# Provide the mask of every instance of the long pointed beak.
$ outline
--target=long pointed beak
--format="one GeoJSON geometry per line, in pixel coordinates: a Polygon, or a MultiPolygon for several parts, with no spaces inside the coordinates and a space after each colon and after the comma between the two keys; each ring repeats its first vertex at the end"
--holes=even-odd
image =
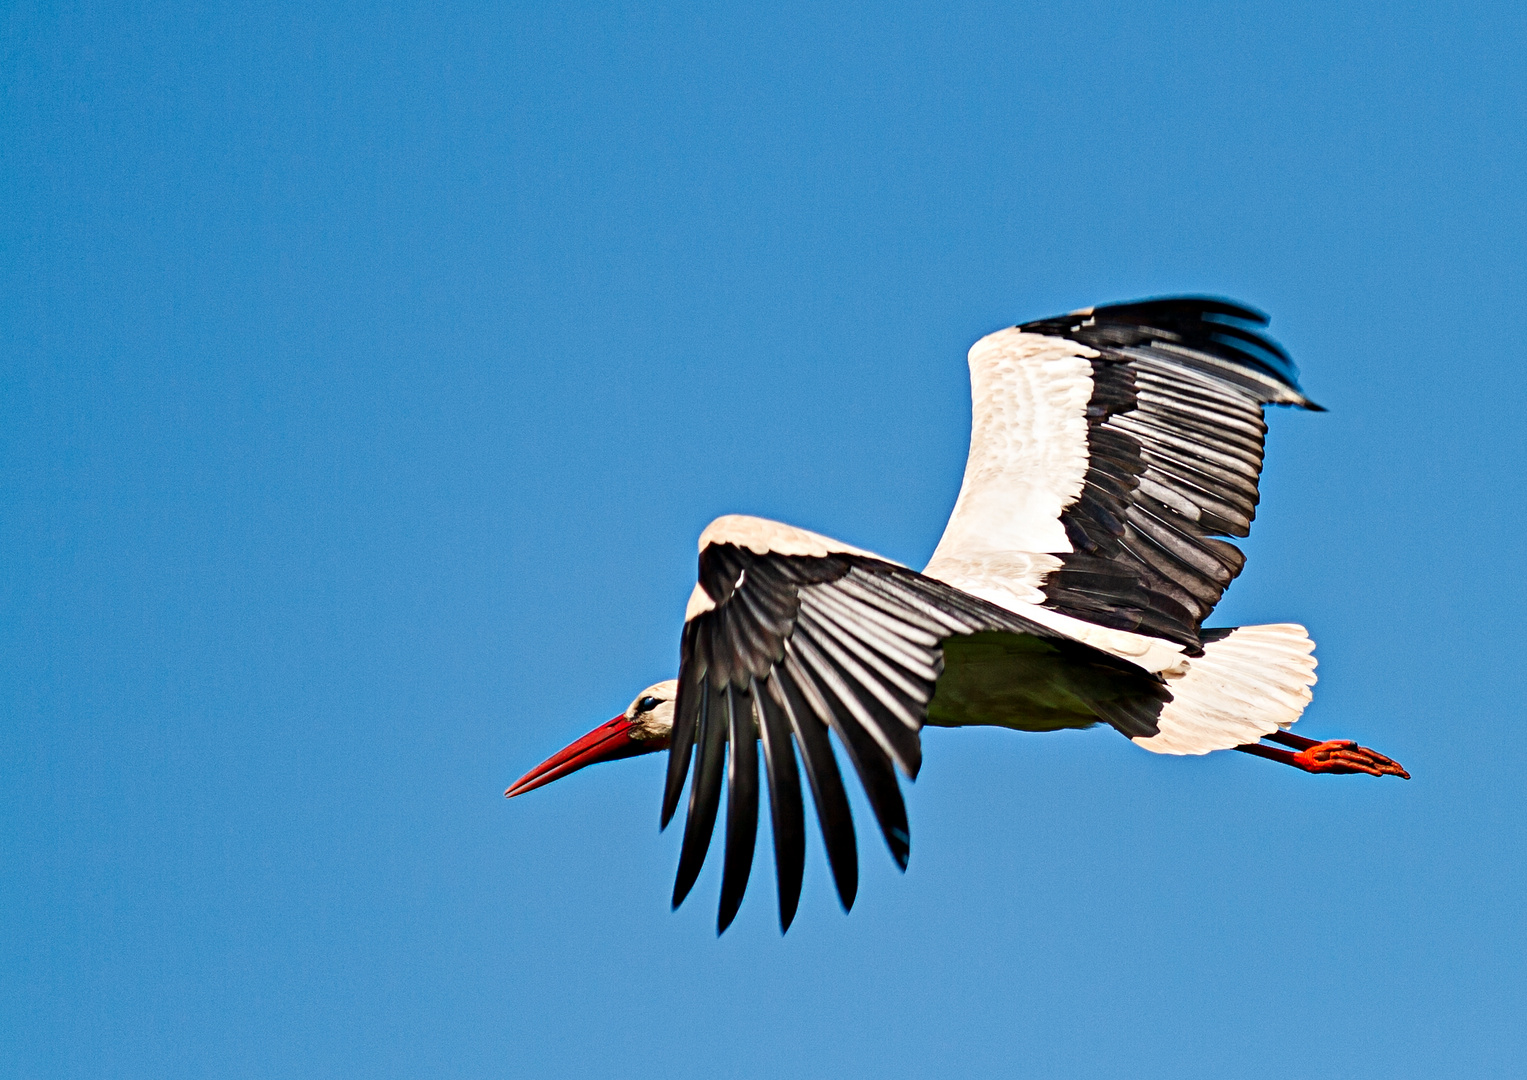
{"type": "Polygon", "coordinates": [[[632,736],[636,725],[623,714],[596,728],[531,770],[506,790],[505,796],[511,798],[542,786],[592,764],[643,754],[665,748],[667,739],[637,739],[632,736]]]}

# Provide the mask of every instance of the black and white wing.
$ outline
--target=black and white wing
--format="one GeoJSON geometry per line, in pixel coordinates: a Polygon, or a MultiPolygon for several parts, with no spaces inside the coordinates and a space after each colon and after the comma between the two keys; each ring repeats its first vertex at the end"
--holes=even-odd
{"type": "Polygon", "coordinates": [[[1194,656],[1201,650],[1200,627],[1245,562],[1240,550],[1223,538],[1246,536],[1255,513],[1266,428],[1262,413],[1267,403],[1319,409],[1300,392],[1289,356],[1261,331],[1267,316],[1222,300],[1188,297],[1115,305],[1032,322],[990,335],[971,349],[973,421],[970,457],[958,503],[926,573],[987,597],[1037,604],[1088,623],[1176,642],[1194,656]]]}
{"type": "Polygon", "coordinates": [[[1053,645],[1058,657],[1104,666],[1139,684],[1139,700],[1152,713],[1164,695],[1154,677],[1044,627],[912,570],[809,532],[756,518],[730,516],[716,520],[700,537],[699,578],[686,615],[662,820],[665,828],[677,808],[687,775],[692,777],[673,904],[681,904],[701,871],[715,825],[724,778],[727,791],[727,822],[718,932],[730,924],[740,905],[753,861],[759,806],[759,747],[770,797],[782,930],[791,923],[798,901],[804,867],[805,827],[797,753],[813,798],[841,903],[851,908],[857,889],[857,852],[849,804],[829,737],[834,732],[858,775],[895,861],[904,870],[909,852],[908,820],[894,769],[914,779],[921,763],[920,733],[943,663],[941,642],[952,636],[995,630],[1040,637],[1053,645]]]}

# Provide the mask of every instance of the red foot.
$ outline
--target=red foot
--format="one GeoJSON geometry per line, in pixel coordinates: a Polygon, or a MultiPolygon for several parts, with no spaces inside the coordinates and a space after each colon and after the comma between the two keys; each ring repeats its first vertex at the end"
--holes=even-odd
{"type": "Polygon", "coordinates": [[[1393,775],[1409,780],[1409,773],[1394,760],[1350,740],[1330,740],[1317,743],[1292,755],[1290,763],[1308,772],[1341,774],[1360,773],[1376,776],[1393,775]]]}
{"type": "Polygon", "coordinates": [[[1277,731],[1265,737],[1271,741],[1294,749],[1297,753],[1256,743],[1235,747],[1240,751],[1293,766],[1311,773],[1351,774],[1360,773],[1376,776],[1393,775],[1409,780],[1410,774],[1392,759],[1349,740],[1331,740],[1320,742],[1287,732],[1277,731]]]}

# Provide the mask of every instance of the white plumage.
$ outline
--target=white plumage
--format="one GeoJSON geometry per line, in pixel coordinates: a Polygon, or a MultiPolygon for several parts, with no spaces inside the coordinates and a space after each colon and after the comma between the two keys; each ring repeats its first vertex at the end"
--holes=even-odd
{"type": "Polygon", "coordinates": [[[1220,639],[1205,641],[1203,656],[1186,661],[1183,674],[1166,676],[1174,700],[1165,704],[1158,718],[1159,734],[1133,738],[1136,744],[1157,753],[1194,755],[1254,743],[1266,735],[1292,727],[1312,698],[1311,687],[1316,683],[1314,644],[1303,627],[1293,623],[1237,627],[1220,639]]]}
{"type": "MultiPolygon", "coordinates": [[[[1014,553],[1062,553],[1074,550],[1060,522],[1061,512],[1081,495],[1088,464],[1087,407],[1093,388],[1091,362],[1097,351],[1068,340],[1010,329],[983,337],[969,351],[972,404],[972,430],[970,448],[959,497],[926,572],[951,582],[966,563],[1014,553]]],[[[1059,564],[1036,561],[1022,580],[1010,583],[1015,591],[1024,586],[1036,591],[1044,572],[1059,564]]]]}

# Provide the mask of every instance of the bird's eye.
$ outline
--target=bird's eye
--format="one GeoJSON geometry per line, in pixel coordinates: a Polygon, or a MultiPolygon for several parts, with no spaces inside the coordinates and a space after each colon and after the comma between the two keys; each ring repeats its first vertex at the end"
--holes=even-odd
{"type": "Polygon", "coordinates": [[[648,712],[653,710],[660,704],[659,700],[651,696],[643,696],[637,703],[637,713],[643,713],[648,712]]]}

